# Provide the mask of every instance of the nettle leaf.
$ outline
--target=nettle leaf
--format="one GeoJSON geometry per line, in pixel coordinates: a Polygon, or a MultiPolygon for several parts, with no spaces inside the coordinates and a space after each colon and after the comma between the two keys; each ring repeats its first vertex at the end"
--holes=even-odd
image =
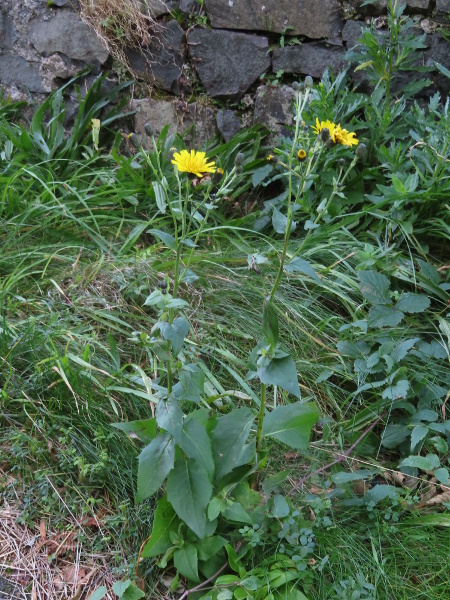
{"type": "Polygon", "coordinates": [[[160,400],[156,407],[156,421],[159,427],[172,435],[176,443],[180,444],[182,435],[183,423],[183,413],[181,409],[180,403],[176,398],[170,397],[166,401],[160,400]]]}
{"type": "MultiPolygon", "coordinates": [[[[278,209],[274,207],[272,217],[272,224],[275,231],[280,234],[285,234],[287,228],[288,220],[287,216],[283,215],[278,209]]],[[[290,232],[294,231],[297,225],[295,221],[292,221],[290,228],[290,232]]]]}
{"type": "Polygon", "coordinates": [[[173,545],[169,534],[173,531],[177,531],[179,520],[166,495],[158,501],[153,518],[153,526],[151,536],[149,540],[145,545],[142,551],[142,558],[154,557],[164,553],[173,545]]]}
{"type": "Polygon", "coordinates": [[[286,405],[280,405],[272,411],[266,415],[263,424],[262,435],[266,437],[272,437],[294,449],[305,450],[308,448],[310,433],[312,428],[317,421],[319,416],[315,410],[307,405],[297,401],[297,403],[286,405]]]}
{"type": "Polygon", "coordinates": [[[119,423],[113,423],[112,426],[126,433],[131,437],[136,437],[145,443],[151,442],[156,436],[156,420],[152,417],[151,419],[127,422],[119,423]]]}
{"type": "Polygon", "coordinates": [[[435,454],[428,454],[426,457],[422,456],[410,456],[406,458],[399,464],[399,468],[404,467],[413,467],[418,468],[425,471],[431,471],[440,467],[440,462],[438,456],[435,454]]]}
{"type": "Polygon", "coordinates": [[[380,304],[376,304],[370,308],[368,316],[368,324],[369,328],[394,327],[400,323],[404,317],[404,314],[400,311],[394,308],[380,304]]]}
{"type": "Polygon", "coordinates": [[[217,419],[217,423],[212,433],[212,444],[214,460],[216,467],[216,478],[220,479],[230,472],[236,467],[246,463],[241,461],[244,453],[245,445],[249,435],[251,426],[254,420],[254,411],[249,408],[241,408],[232,411],[228,414],[217,419]]]}
{"type": "Polygon", "coordinates": [[[399,398],[406,398],[410,385],[408,380],[399,380],[394,384],[386,388],[382,393],[382,399],[388,399],[395,400],[399,398]]]}
{"type": "Polygon", "coordinates": [[[409,437],[410,433],[408,429],[404,426],[399,424],[389,424],[385,429],[382,437],[381,444],[384,447],[390,449],[394,448],[398,446],[402,443],[409,437]]]}
{"type": "Polygon", "coordinates": [[[441,281],[441,277],[439,271],[432,265],[420,259],[417,260],[417,261],[421,269],[421,274],[427,279],[436,285],[438,285],[441,281]]]}
{"type": "Polygon", "coordinates": [[[411,452],[413,452],[418,444],[427,436],[429,430],[427,426],[422,425],[418,425],[412,430],[411,435],[411,452]]]}
{"type": "Polygon", "coordinates": [[[300,272],[308,276],[314,280],[320,283],[321,280],[309,262],[299,257],[295,257],[284,267],[286,272],[291,273],[296,273],[300,272]]]}
{"type": "Polygon", "coordinates": [[[189,331],[190,326],[187,320],[183,317],[177,317],[172,324],[165,322],[160,322],[158,326],[163,338],[170,341],[172,345],[172,353],[174,357],[177,357],[182,348],[185,339],[189,331]]]}
{"type": "Polygon", "coordinates": [[[358,277],[360,281],[360,290],[364,297],[372,304],[389,304],[390,302],[389,292],[390,282],[386,276],[373,270],[362,270],[358,272],[358,277]]]}
{"type": "Polygon", "coordinates": [[[139,456],[139,463],[137,479],[137,493],[136,497],[137,501],[141,501],[149,497],[158,491],[168,474],[173,469],[175,456],[175,444],[171,435],[167,433],[157,437],[144,448],[139,456]]]}
{"type": "Polygon", "coordinates": [[[188,459],[181,457],[176,459],[174,468],[169,475],[166,486],[168,499],[178,515],[199,538],[204,538],[206,531],[206,509],[212,494],[212,486],[207,472],[203,465],[192,459],[188,459]]]}
{"type": "Polygon", "coordinates": [[[186,400],[191,402],[198,403],[201,401],[205,383],[205,374],[199,366],[195,364],[188,364],[183,366],[180,376],[180,381],[173,387],[173,396],[180,400],[186,400]]]}
{"type": "Polygon", "coordinates": [[[274,347],[278,343],[279,333],[278,317],[272,303],[268,301],[264,303],[263,314],[263,332],[267,339],[270,345],[274,347]]]}
{"type": "Polygon", "coordinates": [[[301,396],[298,381],[296,366],[294,361],[291,356],[287,356],[280,358],[273,358],[268,365],[257,368],[257,374],[262,384],[275,385],[280,387],[298,398],[301,396]]]}
{"type": "Polygon", "coordinates": [[[429,308],[430,304],[430,300],[428,296],[422,294],[406,293],[401,295],[395,306],[396,309],[407,313],[419,313],[424,311],[429,308]]]}
{"type": "Polygon", "coordinates": [[[200,464],[202,464],[211,479],[214,472],[214,464],[211,447],[211,442],[205,427],[201,423],[194,419],[189,419],[184,425],[182,434],[181,447],[188,457],[194,459],[200,464]]]}
{"type": "Polygon", "coordinates": [[[198,574],[198,557],[197,548],[191,544],[184,544],[183,547],[175,551],[174,556],[174,565],[178,572],[190,581],[198,583],[200,580],[198,574]]]}

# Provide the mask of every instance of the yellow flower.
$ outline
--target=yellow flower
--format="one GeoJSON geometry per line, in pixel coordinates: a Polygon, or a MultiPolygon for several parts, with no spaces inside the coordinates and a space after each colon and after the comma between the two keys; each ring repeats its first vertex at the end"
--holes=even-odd
{"type": "Polygon", "coordinates": [[[180,172],[185,172],[194,174],[199,177],[203,177],[203,173],[213,173],[216,171],[215,162],[210,162],[208,163],[204,152],[198,152],[194,150],[189,151],[185,150],[181,150],[181,152],[174,153],[172,162],[180,172]]]}
{"type": "Polygon", "coordinates": [[[335,136],[335,131],[337,126],[332,122],[330,120],[322,121],[319,122],[318,118],[316,118],[316,126],[312,126],[312,128],[316,134],[320,134],[324,128],[329,130],[329,135],[332,141],[336,143],[335,136]]]}
{"type": "Polygon", "coordinates": [[[339,124],[335,133],[335,141],[344,145],[352,147],[352,145],[358,145],[359,141],[355,138],[356,134],[355,132],[349,132],[345,129],[341,128],[339,124]]]}
{"type": "Polygon", "coordinates": [[[303,162],[306,158],[307,154],[305,150],[304,149],[300,149],[297,154],[297,157],[300,162],[303,162]]]}

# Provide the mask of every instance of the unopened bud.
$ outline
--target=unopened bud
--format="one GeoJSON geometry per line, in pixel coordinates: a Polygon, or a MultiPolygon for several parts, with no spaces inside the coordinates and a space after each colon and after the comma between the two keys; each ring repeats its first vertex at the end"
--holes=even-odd
{"type": "Polygon", "coordinates": [[[309,74],[305,79],[305,88],[307,89],[311,89],[313,86],[313,79],[309,74]]]}
{"type": "Polygon", "coordinates": [[[236,174],[240,175],[241,174],[243,173],[243,169],[242,165],[237,165],[236,168],[236,174]]]}
{"type": "Polygon", "coordinates": [[[236,166],[241,165],[243,165],[245,159],[245,155],[242,153],[240,152],[236,155],[235,160],[235,164],[236,166]]]}
{"type": "Polygon", "coordinates": [[[297,158],[299,162],[302,162],[306,160],[307,154],[305,150],[304,149],[300,149],[297,154],[297,158]]]}
{"type": "Polygon", "coordinates": [[[324,128],[321,130],[320,137],[321,135],[321,139],[325,144],[330,138],[330,132],[328,128],[324,128]]]}
{"type": "Polygon", "coordinates": [[[152,126],[148,121],[144,126],[145,133],[150,137],[151,137],[154,135],[154,131],[152,126]]]}
{"type": "Polygon", "coordinates": [[[141,145],[141,141],[140,136],[134,133],[130,133],[128,137],[132,146],[136,149],[139,149],[141,145]]]}
{"type": "Polygon", "coordinates": [[[295,81],[292,85],[292,89],[297,92],[300,91],[300,86],[299,82],[295,81]]]}
{"type": "Polygon", "coordinates": [[[221,180],[222,178],[224,173],[223,169],[219,168],[218,167],[212,176],[212,181],[214,184],[218,184],[221,180]]]}
{"type": "Polygon", "coordinates": [[[364,159],[365,155],[366,155],[367,149],[366,145],[363,143],[362,143],[357,146],[355,154],[357,159],[364,159]]]}
{"type": "Polygon", "coordinates": [[[168,156],[169,161],[172,161],[174,157],[174,155],[177,151],[177,148],[173,147],[171,147],[169,151],[168,156]]]}
{"type": "Polygon", "coordinates": [[[273,164],[277,164],[278,160],[277,157],[271,154],[270,154],[266,157],[267,159],[267,161],[273,164]]]}
{"type": "Polygon", "coordinates": [[[343,168],[345,165],[345,160],[344,158],[340,158],[338,162],[340,168],[343,168]]]}

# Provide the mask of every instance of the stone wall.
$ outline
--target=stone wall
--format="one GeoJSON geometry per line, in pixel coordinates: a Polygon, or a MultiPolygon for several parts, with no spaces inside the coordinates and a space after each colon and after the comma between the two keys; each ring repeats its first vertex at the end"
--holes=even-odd
{"type": "MultiPolygon", "coordinates": [[[[136,111],[135,128],[142,133],[145,122],[150,122],[157,132],[166,123],[179,131],[196,124],[198,142],[214,134],[218,128],[226,141],[241,127],[254,122],[266,123],[276,130],[291,123],[292,80],[309,74],[318,79],[329,66],[336,72],[344,66],[346,50],[355,44],[364,23],[374,17],[381,32],[385,24],[386,0],[380,0],[364,7],[362,0],[147,0],[142,0],[159,25],[152,30],[151,43],[140,50],[129,48],[124,50],[130,67],[139,78],[150,83],[145,97],[131,99],[131,106],[136,111]],[[209,99],[217,99],[223,107],[218,109],[209,99]]],[[[50,92],[87,65],[92,65],[91,73],[85,80],[85,86],[102,70],[110,70],[114,79],[114,66],[107,47],[81,19],[77,0],[0,0],[0,83],[5,93],[15,99],[32,96],[39,102],[50,92]]],[[[450,0],[406,0],[407,12],[414,17],[418,35],[426,32],[427,47],[420,56],[423,65],[432,65],[435,60],[450,69],[450,0]]],[[[450,81],[436,73],[430,75],[435,81],[434,88],[446,95],[450,90],[450,81]]],[[[110,0],[91,0],[94,4],[110,0]]]]}

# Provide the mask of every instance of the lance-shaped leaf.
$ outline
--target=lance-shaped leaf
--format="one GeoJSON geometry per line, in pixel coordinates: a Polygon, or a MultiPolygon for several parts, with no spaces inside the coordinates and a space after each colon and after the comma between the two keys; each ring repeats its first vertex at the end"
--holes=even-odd
{"type": "Polygon", "coordinates": [[[139,463],[137,481],[137,501],[141,501],[153,495],[160,487],[169,473],[173,469],[175,454],[175,445],[172,436],[168,434],[164,434],[158,436],[144,448],[139,456],[139,463]]]}
{"type": "Polygon", "coordinates": [[[254,411],[248,408],[240,408],[232,411],[226,415],[217,419],[217,423],[212,433],[212,443],[214,460],[216,467],[216,479],[220,479],[230,472],[236,467],[246,463],[247,459],[246,444],[254,418],[254,411]],[[241,462],[244,456],[245,462],[241,462]]]}
{"type": "Polygon", "coordinates": [[[175,461],[175,465],[167,480],[167,497],[178,515],[199,538],[204,538],[206,531],[206,509],[212,494],[212,486],[208,474],[203,465],[193,459],[188,459],[181,457],[175,461]]]}
{"type": "Polygon", "coordinates": [[[203,465],[203,466],[211,479],[214,472],[214,464],[211,447],[211,442],[205,427],[199,422],[193,418],[191,418],[184,424],[181,443],[182,450],[186,453],[189,458],[195,459],[198,463],[203,465]]]}
{"type": "Polygon", "coordinates": [[[156,420],[153,418],[149,418],[151,419],[135,421],[118,423],[113,423],[112,426],[126,433],[131,437],[135,437],[139,438],[142,442],[147,443],[151,442],[156,436],[156,420]]]}
{"type": "Polygon", "coordinates": [[[290,405],[280,405],[265,416],[262,433],[264,437],[272,437],[294,449],[305,450],[308,448],[310,433],[313,426],[317,421],[319,416],[315,410],[310,406],[298,402],[290,405]]]}
{"type": "Polygon", "coordinates": [[[180,402],[175,398],[171,396],[166,401],[160,400],[156,407],[156,421],[159,427],[172,435],[176,443],[180,445],[183,426],[183,413],[181,409],[180,402]]]}
{"type": "Polygon", "coordinates": [[[263,332],[267,339],[270,345],[274,347],[278,344],[279,332],[278,318],[275,310],[272,303],[268,301],[264,303],[263,316],[263,332]]]}
{"type": "Polygon", "coordinates": [[[174,556],[174,565],[178,572],[190,581],[198,583],[200,580],[198,574],[198,555],[197,548],[191,544],[184,544],[183,547],[175,551],[174,556]]]}
{"type": "Polygon", "coordinates": [[[165,495],[158,502],[153,518],[153,526],[151,536],[149,540],[145,545],[142,551],[142,557],[154,557],[164,553],[172,546],[172,542],[170,538],[170,532],[178,529],[179,520],[173,508],[165,495]]]}

